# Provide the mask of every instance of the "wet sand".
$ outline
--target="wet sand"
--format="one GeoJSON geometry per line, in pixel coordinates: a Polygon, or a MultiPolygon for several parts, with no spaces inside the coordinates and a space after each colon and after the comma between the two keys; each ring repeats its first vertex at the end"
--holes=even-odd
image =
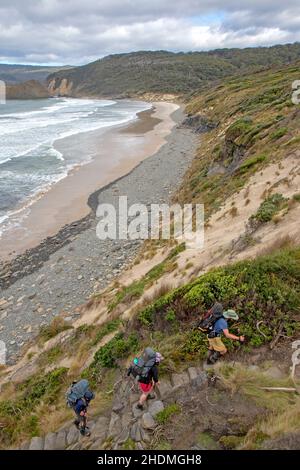
{"type": "Polygon", "coordinates": [[[92,159],[89,163],[77,167],[71,170],[68,176],[54,185],[31,205],[29,214],[24,218],[19,227],[6,231],[0,239],[0,257],[1,261],[10,259],[39,244],[44,239],[54,235],[64,226],[84,217],[91,211],[87,203],[90,194],[125,175],[146,158],[156,153],[165,142],[168,135],[175,125],[171,115],[179,106],[172,103],[158,102],[153,104],[154,108],[140,113],[137,120],[128,124],[81,134],[75,138],[71,136],[57,141],[55,147],[64,154],[71,151],[76,144],[76,151],[88,152],[92,159]]]}

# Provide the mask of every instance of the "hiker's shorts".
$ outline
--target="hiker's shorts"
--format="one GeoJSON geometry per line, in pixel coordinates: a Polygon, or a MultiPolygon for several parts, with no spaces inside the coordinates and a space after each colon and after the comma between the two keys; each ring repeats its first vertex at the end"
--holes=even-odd
{"type": "Polygon", "coordinates": [[[221,337],[216,337],[214,338],[208,338],[209,344],[209,349],[212,350],[219,352],[224,355],[227,351],[227,349],[222,341],[221,337]]]}
{"type": "Polygon", "coordinates": [[[143,393],[147,393],[151,392],[152,388],[153,388],[153,384],[150,382],[149,384],[141,383],[139,383],[140,388],[143,393]]]}

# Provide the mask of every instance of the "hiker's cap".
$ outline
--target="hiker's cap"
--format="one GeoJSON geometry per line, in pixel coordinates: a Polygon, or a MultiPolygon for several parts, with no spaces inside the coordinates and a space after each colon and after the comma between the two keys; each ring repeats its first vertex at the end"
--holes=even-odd
{"type": "Polygon", "coordinates": [[[158,352],[156,352],[156,362],[159,363],[165,358],[158,352]]]}
{"type": "Polygon", "coordinates": [[[94,398],[94,396],[93,391],[92,393],[89,389],[85,394],[84,397],[88,403],[94,398]]]}
{"type": "Polygon", "coordinates": [[[230,309],[224,312],[223,313],[223,317],[229,319],[238,320],[239,318],[238,314],[234,311],[234,310],[230,309]]]}

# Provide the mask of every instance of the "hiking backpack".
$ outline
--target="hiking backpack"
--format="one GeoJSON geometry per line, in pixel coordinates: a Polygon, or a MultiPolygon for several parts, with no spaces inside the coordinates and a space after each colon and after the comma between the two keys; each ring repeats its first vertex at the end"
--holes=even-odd
{"type": "Polygon", "coordinates": [[[155,365],[156,361],[156,353],[151,347],[147,347],[144,351],[142,356],[134,359],[129,370],[131,375],[139,382],[144,383],[148,383],[149,379],[150,369],[155,365]]]}
{"type": "Polygon", "coordinates": [[[68,406],[72,408],[74,407],[79,399],[84,399],[88,401],[88,402],[93,399],[95,395],[94,394],[90,389],[89,386],[89,382],[85,379],[83,379],[78,382],[73,383],[68,390],[66,394],[66,401],[68,406]]]}
{"type": "Polygon", "coordinates": [[[212,331],[217,320],[221,318],[223,315],[223,308],[222,304],[218,303],[215,303],[211,309],[205,314],[203,318],[198,325],[198,329],[199,329],[204,332],[209,333],[212,331]]]}

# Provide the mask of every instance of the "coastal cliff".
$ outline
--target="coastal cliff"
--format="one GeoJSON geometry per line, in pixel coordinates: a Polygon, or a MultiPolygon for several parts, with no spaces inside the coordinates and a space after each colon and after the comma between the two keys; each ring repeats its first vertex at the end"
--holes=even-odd
{"type": "Polygon", "coordinates": [[[48,93],[52,96],[59,96],[63,97],[68,96],[72,96],[73,84],[73,82],[68,80],[67,78],[63,78],[60,80],[59,80],[55,78],[49,80],[48,85],[48,93]]]}
{"type": "Polygon", "coordinates": [[[34,80],[30,80],[25,82],[17,84],[9,85],[6,86],[6,98],[10,100],[13,99],[39,99],[48,98],[50,95],[46,87],[38,81],[34,80]]]}

